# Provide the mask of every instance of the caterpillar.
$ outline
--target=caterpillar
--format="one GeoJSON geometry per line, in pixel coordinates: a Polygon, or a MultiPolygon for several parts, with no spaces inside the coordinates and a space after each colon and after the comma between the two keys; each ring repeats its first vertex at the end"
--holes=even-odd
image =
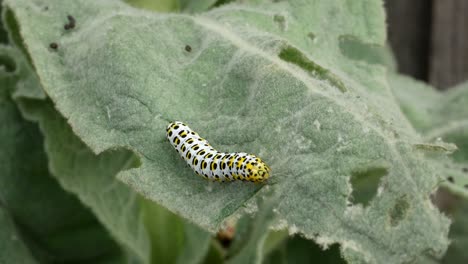
{"type": "Polygon", "coordinates": [[[166,135],[168,140],[180,155],[194,171],[197,175],[201,176],[208,180],[221,182],[228,181],[239,180],[255,182],[263,182],[269,178],[271,170],[261,159],[253,155],[242,152],[230,153],[217,152],[206,140],[202,138],[195,132],[185,124],[178,121],[176,121],[169,124],[166,129],[166,135]]]}

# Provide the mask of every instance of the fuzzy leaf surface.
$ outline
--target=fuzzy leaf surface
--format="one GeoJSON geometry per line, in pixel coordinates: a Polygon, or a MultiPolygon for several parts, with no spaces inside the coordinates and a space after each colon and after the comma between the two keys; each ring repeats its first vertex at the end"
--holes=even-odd
{"type": "Polygon", "coordinates": [[[20,34],[46,92],[77,135],[96,153],[118,148],[130,149],[140,158],[141,166],[118,174],[120,179],[145,197],[213,232],[226,218],[242,212],[244,207],[255,203],[255,196],[265,194],[264,186],[239,182],[228,184],[209,184],[192,173],[165,139],[165,128],[169,121],[178,120],[186,122],[222,152],[243,151],[257,154],[270,164],[276,184],[271,186],[278,197],[275,209],[279,227],[286,225],[323,245],[339,242],[347,260],[392,263],[409,262],[426,255],[441,256],[447,247],[448,222],[428,200],[440,179],[425,157],[425,150],[414,146],[424,143],[400,110],[387,83],[385,61],[380,57],[385,38],[384,12],[380,1],[296,1],[250,5],[230,4],[196,16],[152,13],[136,9],[115,1],[41,1],[11,0],[5,2],[20,25],[20,34]],[[367,206],[349,204],[351,175],[357,171],[384,171],[378,190],[367,206]],[[66,15],[72,11],[78,24],[71,32],[63,29],[66,15]],[[58,50],[49,49],[50,42],[58,43],[58,50]]]}

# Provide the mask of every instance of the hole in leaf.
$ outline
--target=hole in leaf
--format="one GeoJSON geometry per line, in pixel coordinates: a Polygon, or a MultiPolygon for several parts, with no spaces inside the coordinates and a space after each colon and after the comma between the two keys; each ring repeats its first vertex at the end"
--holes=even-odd
{"type": "Polygon", "coordinates": [[[358,203],[362,204],[363,206],[367,206],[375,195],[376,195],[380,180],[384,176],[388,174],[387,168],[383,167],[371,167],[363,170],[353,171],[351,178],[351,183],[353,190],[351,196],[352,196],[352,200],[355,204],[358,203]]]}
{"type": "Polygon", "coordinates": [[[456,213],[460,207],[462,200],[462,198],[452,193],[452,191],[447,188],[443,186],[441,186],[430,196],[431,202],[442,212],[450,217],[452,217],[454,213],[456,213]]]}
{"type": "Polygon", "coordinates": [[[384,65],[387,60],[386,57],[387,56],[384,47],[376,44],[372,44],[363,42],[354,36],[348,35],[343,35],[339,37],[339,43],[340,51],[347,57],[353,60],[365,61],[370,64],[379,64],[384,65]]]}
{"type": "Polygon", "coordinates": [[[395,204],[389,213],[390,219],[390,223],[393,227],[397,226],[400,221],[404,219],[410,206],[405,196],[398,198],[395,204]]]}
{"type": "Polygon", "coordinates": [[[285,61],[296,65],[309,73],[313,77],[321,80],[328,81],[342,92],[346,92],[347,90],[345,86],[339,78],[327,69],[317,64],[306,57],[301,51],[294,47],[290,46],[285,46],[278,55],[280,59],[285,61]]]}

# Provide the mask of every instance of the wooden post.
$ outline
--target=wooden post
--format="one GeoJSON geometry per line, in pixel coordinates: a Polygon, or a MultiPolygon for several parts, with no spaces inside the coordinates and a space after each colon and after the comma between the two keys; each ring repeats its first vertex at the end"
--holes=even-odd
{"type": "Polygon", "coordinates": [[[433,19],[431,43],[431,51],[429,77],[429,82],[438,88],[445,89],[464,81],[468,79],[468,0],[433,0],[433,19]]]}
{"type": "Polygon", "coordinates": [[[389,41],[397,60],[399,72],[409,75],[421,80],[428,81],[428,59],[430,38],[431,0],[385,0],[387,12],[387,16],[389,35],[389,41]]]}

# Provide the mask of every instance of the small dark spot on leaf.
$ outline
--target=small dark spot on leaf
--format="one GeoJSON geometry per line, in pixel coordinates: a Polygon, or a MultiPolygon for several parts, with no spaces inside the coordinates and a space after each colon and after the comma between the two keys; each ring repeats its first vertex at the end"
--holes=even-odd
{"type": "Polygon", "coordinates": [[[69,15],[68,14],[67,19],[70,21],[68,22],[75,23],[76,22],[75,18],[73,16],[69,15]]]}
{"type": "Polygon", "coordinates": [[[57,50],[58,48],[58,44],[54,42],[50,43],[49,47],[54,50],[57,50]]]}
{"type": "Polygon", "coordinates": [[[464,173],[468,173],[468,168],[466,167],[464,168],[462,168],[462,170],[464,173]]]}
{"type": "Polygon", "coordinates": [[[316,37],[314,33],[310,32],[306,35],[310,38],[308,39],[312,39],[310,40],[315,41],[316,37]]]}
{"type": "Polygon", "coordinates": [[[64,25],[64,29],[67,30],[75,28],[76,22],[75,18],[73,16],[69,15],[67,16],[68,22],[68,23],[64,25]]]}
{"type": "Polygon", "coordinates": [[[192,47],[190,45],[186,45],[185,47],[185,51],[190,52],[192,51],[192,47]]]}
{"type": "Polygon", "coordinates": [[[284,16],[280,14],[275,14],[273,18],[274,22],[276,22],[281,30],[283,31],[287,29],[286,19],[285,16],[284,16]]]}
{"type": "Polygon", "coordinates": [[[393,227],[397,226],[400,221],[404,219],[407,213],[410,206],[406,198],[403,196],[398,199],[393,207],[390,211],[389,213],[390,219],[390,223],[393,227]]]}
{"type": "Polygon", "coordinates": [[[452,176],[448,176],[450,177],[447,177],[447,180],[452,183],[454,183],[454,178],[452,176]]]}
{"type": "Polygon", "coordinates": [[[45,11],[48,11],[49,7],[48,9],[48,6],[46,6],[42,9],[45,11]]]}
{"type": "Polygon", "coordinates": [[[464,188],[468,189],[468,184],[466,184],[465,183],[464,188]]]}

